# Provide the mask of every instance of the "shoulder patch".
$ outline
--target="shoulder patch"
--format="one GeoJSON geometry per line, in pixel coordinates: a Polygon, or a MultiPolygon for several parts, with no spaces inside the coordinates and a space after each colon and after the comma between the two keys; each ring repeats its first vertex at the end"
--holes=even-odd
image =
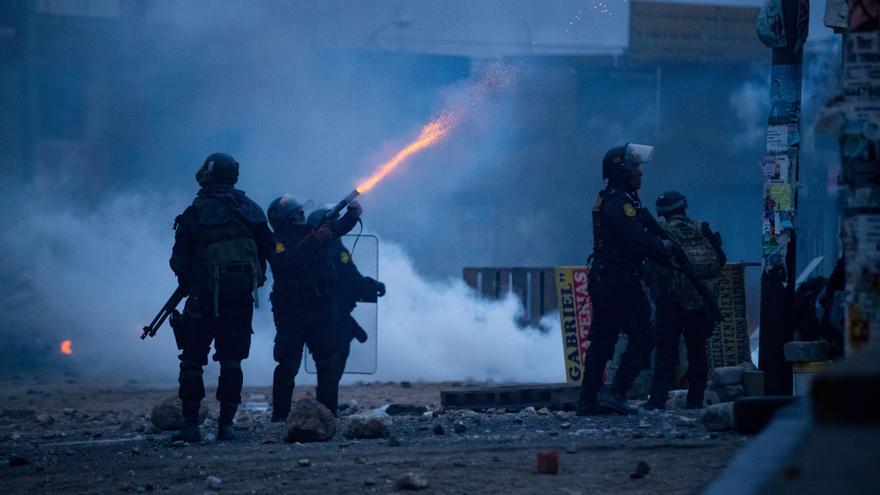
{"type": "Polygon", "coordinates": [[[285,251],[286,249],[285,245],[284,244],[280,242],[276,242],[275,245],[275,254],[279,254],[285,251]]]}
{"type": "Polygon", "coordinates": [[[603,203],[603,196],[599,195],[596,200],[593,207],[593,211],[600,211],[603,203]]]}
{"type": "Polygon", "coordinates": [[[344,264],[349,263],[349,262],[351,258],[350,254],[346,251],[342,251],[340,254],[340,261],[344,264]]]}
{"type": "Polygon", "coordinates": [[[626,201],[623,205],[623,210],[626,216],[632,218],[636,217],[637,213],[636,209],[635,208],[631,203],[627,202],[626,201]]]}

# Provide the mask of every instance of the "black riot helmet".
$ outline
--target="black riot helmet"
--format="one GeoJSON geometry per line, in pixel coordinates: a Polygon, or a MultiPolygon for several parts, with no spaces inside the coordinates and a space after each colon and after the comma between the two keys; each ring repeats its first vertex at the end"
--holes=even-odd
{"type": "Polygon", "coordinates": [[[668,216],[679,211],[683,212],[687,209],[688,205],[686,196],[677,191],[669,191],[661,194],[656,201],[656,210],[658,215],[663,216],[668,216]]]}
{"type": "Polygon", "coordinates": [[[239,163],[232,157],[225,153],[213,153],[206,158],[203,164],[196,173],[195,177],[200,186],[205,186],[211,184],[236,184],[239,174],[239,163]]]}
{"type": "Polygon", "coordinates": [[[288,225],[300,225],[305,223],[305,216],[304,212],[305,208],[310,207],[311,200],[304,204],[299,202],[289,195],[285,194],[271,202],[267,211],[268,220],[272,228],[277,231],[288,225]]]}
{"type": "Polygon", "coordinates": [[[653,146],[644,145],[632,143],[628,143],[624,145],[612,148],[605,154],[602,164],[602,179],[612,179],[620,176],[624,173],[637,168],[641,165],[651,160],[653,155],[653,146]]]}

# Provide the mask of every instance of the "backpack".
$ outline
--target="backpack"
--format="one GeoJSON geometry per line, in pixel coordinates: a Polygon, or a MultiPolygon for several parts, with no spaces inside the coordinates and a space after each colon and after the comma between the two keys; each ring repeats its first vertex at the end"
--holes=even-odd
{"type": "Polygon", "coordinates": [[[219,200],[206,198],[197,198],[193,205],[198,209],[207,201],[216,201],[228,214],[228,221],[215,225],[201,225],[207,242],[199,251],[197,257],[207,282],[207,288],[213,299],[214,315],[219,317],[219,301],[222,296],[237,295],[253,292],[256,307],[258,307],[258,285],[262,275],[257,246],[250,229],[243,218],[227,208],[219,200]]]}
{"type": "MultiPolygon", "coordinates": [[[[710,293],[717,297],[719,293],[721,280],[721,265],[718,252],[710,240],[704,233],[702,227],[698,222],[682,216],[673,216],[663,223],[663,227],[679,244],[687,256],[694,272],[699,279],[703,281],[710,293]]],[[[672,276],[671,285],[671,292],[679,304],[685,311],[705,310],[706,306],[702,298],[687,278],[677,270],[672,276]]]]}

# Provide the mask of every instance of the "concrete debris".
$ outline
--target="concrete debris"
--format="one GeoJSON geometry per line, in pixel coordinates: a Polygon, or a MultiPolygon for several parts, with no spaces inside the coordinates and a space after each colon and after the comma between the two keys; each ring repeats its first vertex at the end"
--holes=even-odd
{"type": "MultiPolygon", "coordinates": [[[[184,424],[184,420],[181,409],[182,403],[180,399],[176,397],[169,397],[158,404],[152,409],[150,419],[153,426],[162,431],[172,431],[181,429],[184,424]]],[[[199,412],[199,424],[203,423],[209,414],[206,407],[202,406],[199,412]]],[[[68,413],[66,408],[64,412],[65,415],[72,415],[74,412],[68,413]]]]}
{"type": "Polygon", "coordinates": [[[323,405],[311,398],[306,398],[295,402],[286,423],[286,431],[285,442],[319,442],[331,440],[336,432],[336,421],[331,412],[323,405]]]}
{"type": "Polygon", "coordinates": [[[745,372],[743,378],[744,396],[750,397],[763,396],[764,394],[764,372],[756,370],[757,371],[749,371],[745,372]]]}
{"type": "Polygon", "coordinates": [[[708,406],[699,420],[711,431],[727,431],[732,429],[734,425],[733,410],[733,402],[728,402],[708,406]]]}
{"type": "Polygon", "coordinates": [[[739,398],[744,396],[744,389],[743,385],[723,385],[721,386],[713,385],[711,389],[718,397],[721,403],[734,401],[739,398]]]}
{"type": "Polygon", "coordinates": [[[466,425],[461,421],[459,420],[454,423],[453,428],[455,433],[464,433],[467,429],[466,425]]]}
{"type": "Polygon", "coordinates": [[[670,410],[680,409],[684,409],[686,405],[687,397],[687,390],[673,390],[669,392],[669,393],[666,405],[666,408],[670,410]]]}
{"type": "Polygon", "coordinates": [[[650,467],[647,463],[643,461],[639,461],[636,467],[634,472],[630,474],[630,479],[640,479],[646,477],[650,472],[650,467]]]}
{"type": "Polygon", "coordinates": [[[389,437],[389,431],[384,422],[377,418],[373,417],[365,419],[359,418],[352,419],[348,424],[343,434],[346,439],[371,439],[389,437]]]}
{"type": "Polygon", "coordinates": [[[396,436],[392,435],[391,434],[388,441],[388,445],[391,447],[396,447],[401,445],[400,441],[396,436]]]}
{"type": "Polygon", "coordinates": [[[219,490],[222,484],[222,480],[216,476],[211,475],[207,477],[206,482],[208,489],[215,490],[219,490]]]}
{"type": "Polygon", "coordinates": [[[307,458],[303,458],[298,460],[297,461],[298,466],[303,467],[307,467],[311,466],[311,461],[307,458]]]}
{"type": "Polygon", "coordinates": [[[803,363],[806,362],[824,362],[830,360],[830,346],[828,342],[822,341],[811,341],[807,342],[799,341],[793,341],[785,344],[783,349],[785,358],[787,362],[803,363]]]}
{"type": "Polygon", "coordinates": [[[697,422],[696,419],[684,416],[680,416],[676,418],[674,425],[680,427],[695,427],[697,422]]]}
{"type": "Polygon", "coordinates": [[[41,425],[50,425],[54,423],[55,421],[54,417],[51,416],[46,414],[41,414],[36,416],[36,422],[41,425]]]}
{"type": "Polygon", "coordinates": [[[394,484],[398,490],[406,490],[415,491],[424,489],[429,486],[428,480],[421,474],[409,472],[405,474],[396,480],[394,484]]]}
{"type": "Polygon", "coordinates": [[[392,416],[401,415],[412,415],[416,416],[423,415],[428,412],[427,408],[423,406],[410,404],[390,404],[384,411],[385,413],[392,416]]]}
{"type": "Polygon", "coordinates": [[[559,453],[553,450],[545,451],[537,453],[537,472],[541,474],[551,474],[556,475],[559,471],[559,453]]]}
{"type": "Polygon", "coordinates": [[[539,409],[535,412],[539,415],[545,416],[549,414],[550,412],[548,408],[547,407],[543,407],[539,409]]]}
{"type": "Polygon", "coordinates": [[[744,374],[746,370],[740,366],[728,366],[724,367],[718,367],[713,370],[710,377],[711,382],[716,386],[721,385],[737,385],[742,383],[744,374]]]}
{"type": "Polygon", "coordinates": [[[443,425],[438,423],[433,426],[432,431],[435,435],[443,435],[445,432],[443,425]]]}

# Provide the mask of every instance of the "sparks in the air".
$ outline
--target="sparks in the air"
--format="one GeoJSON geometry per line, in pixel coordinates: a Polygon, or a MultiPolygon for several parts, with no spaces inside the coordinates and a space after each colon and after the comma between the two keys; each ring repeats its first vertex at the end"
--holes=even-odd
{"type": "Polygon", "coordinates": [[[422,129],[418,137],[399,151],[389,160],[379,166],[376,172],[357,186],[357,192],[362,193],[369,191],[389,173],[399,166],[406,159],[424,149],[441,142],[460,119],[453,112],[447,112],[439,116],[425,125],[422,129]]]}
{"type": "Polygon", "coordinates": [[[499,89],[509,86],[514,81],[516,72],[513,68],[500,64],[494,64],[488,68],[480,79],[471,83],[459,100],[449,106],[422,128],[418,136],[397,152],[392,158],[378,166],[374,173],[358,185],[356,189],[357,193],[362,194],[370,190],[386,176],[409,158],[430,147],[442,142],[456,127],[473,113],[486,101],[488,96],[499,89]]]}
{"type": "Polygon", "coordinates": [[[72,346],[72,342],[70,339],[66,339],[61,342],[60,346],[60,350],[62,354],[67,355],[72,355],[73,353],[72,346]]]}

